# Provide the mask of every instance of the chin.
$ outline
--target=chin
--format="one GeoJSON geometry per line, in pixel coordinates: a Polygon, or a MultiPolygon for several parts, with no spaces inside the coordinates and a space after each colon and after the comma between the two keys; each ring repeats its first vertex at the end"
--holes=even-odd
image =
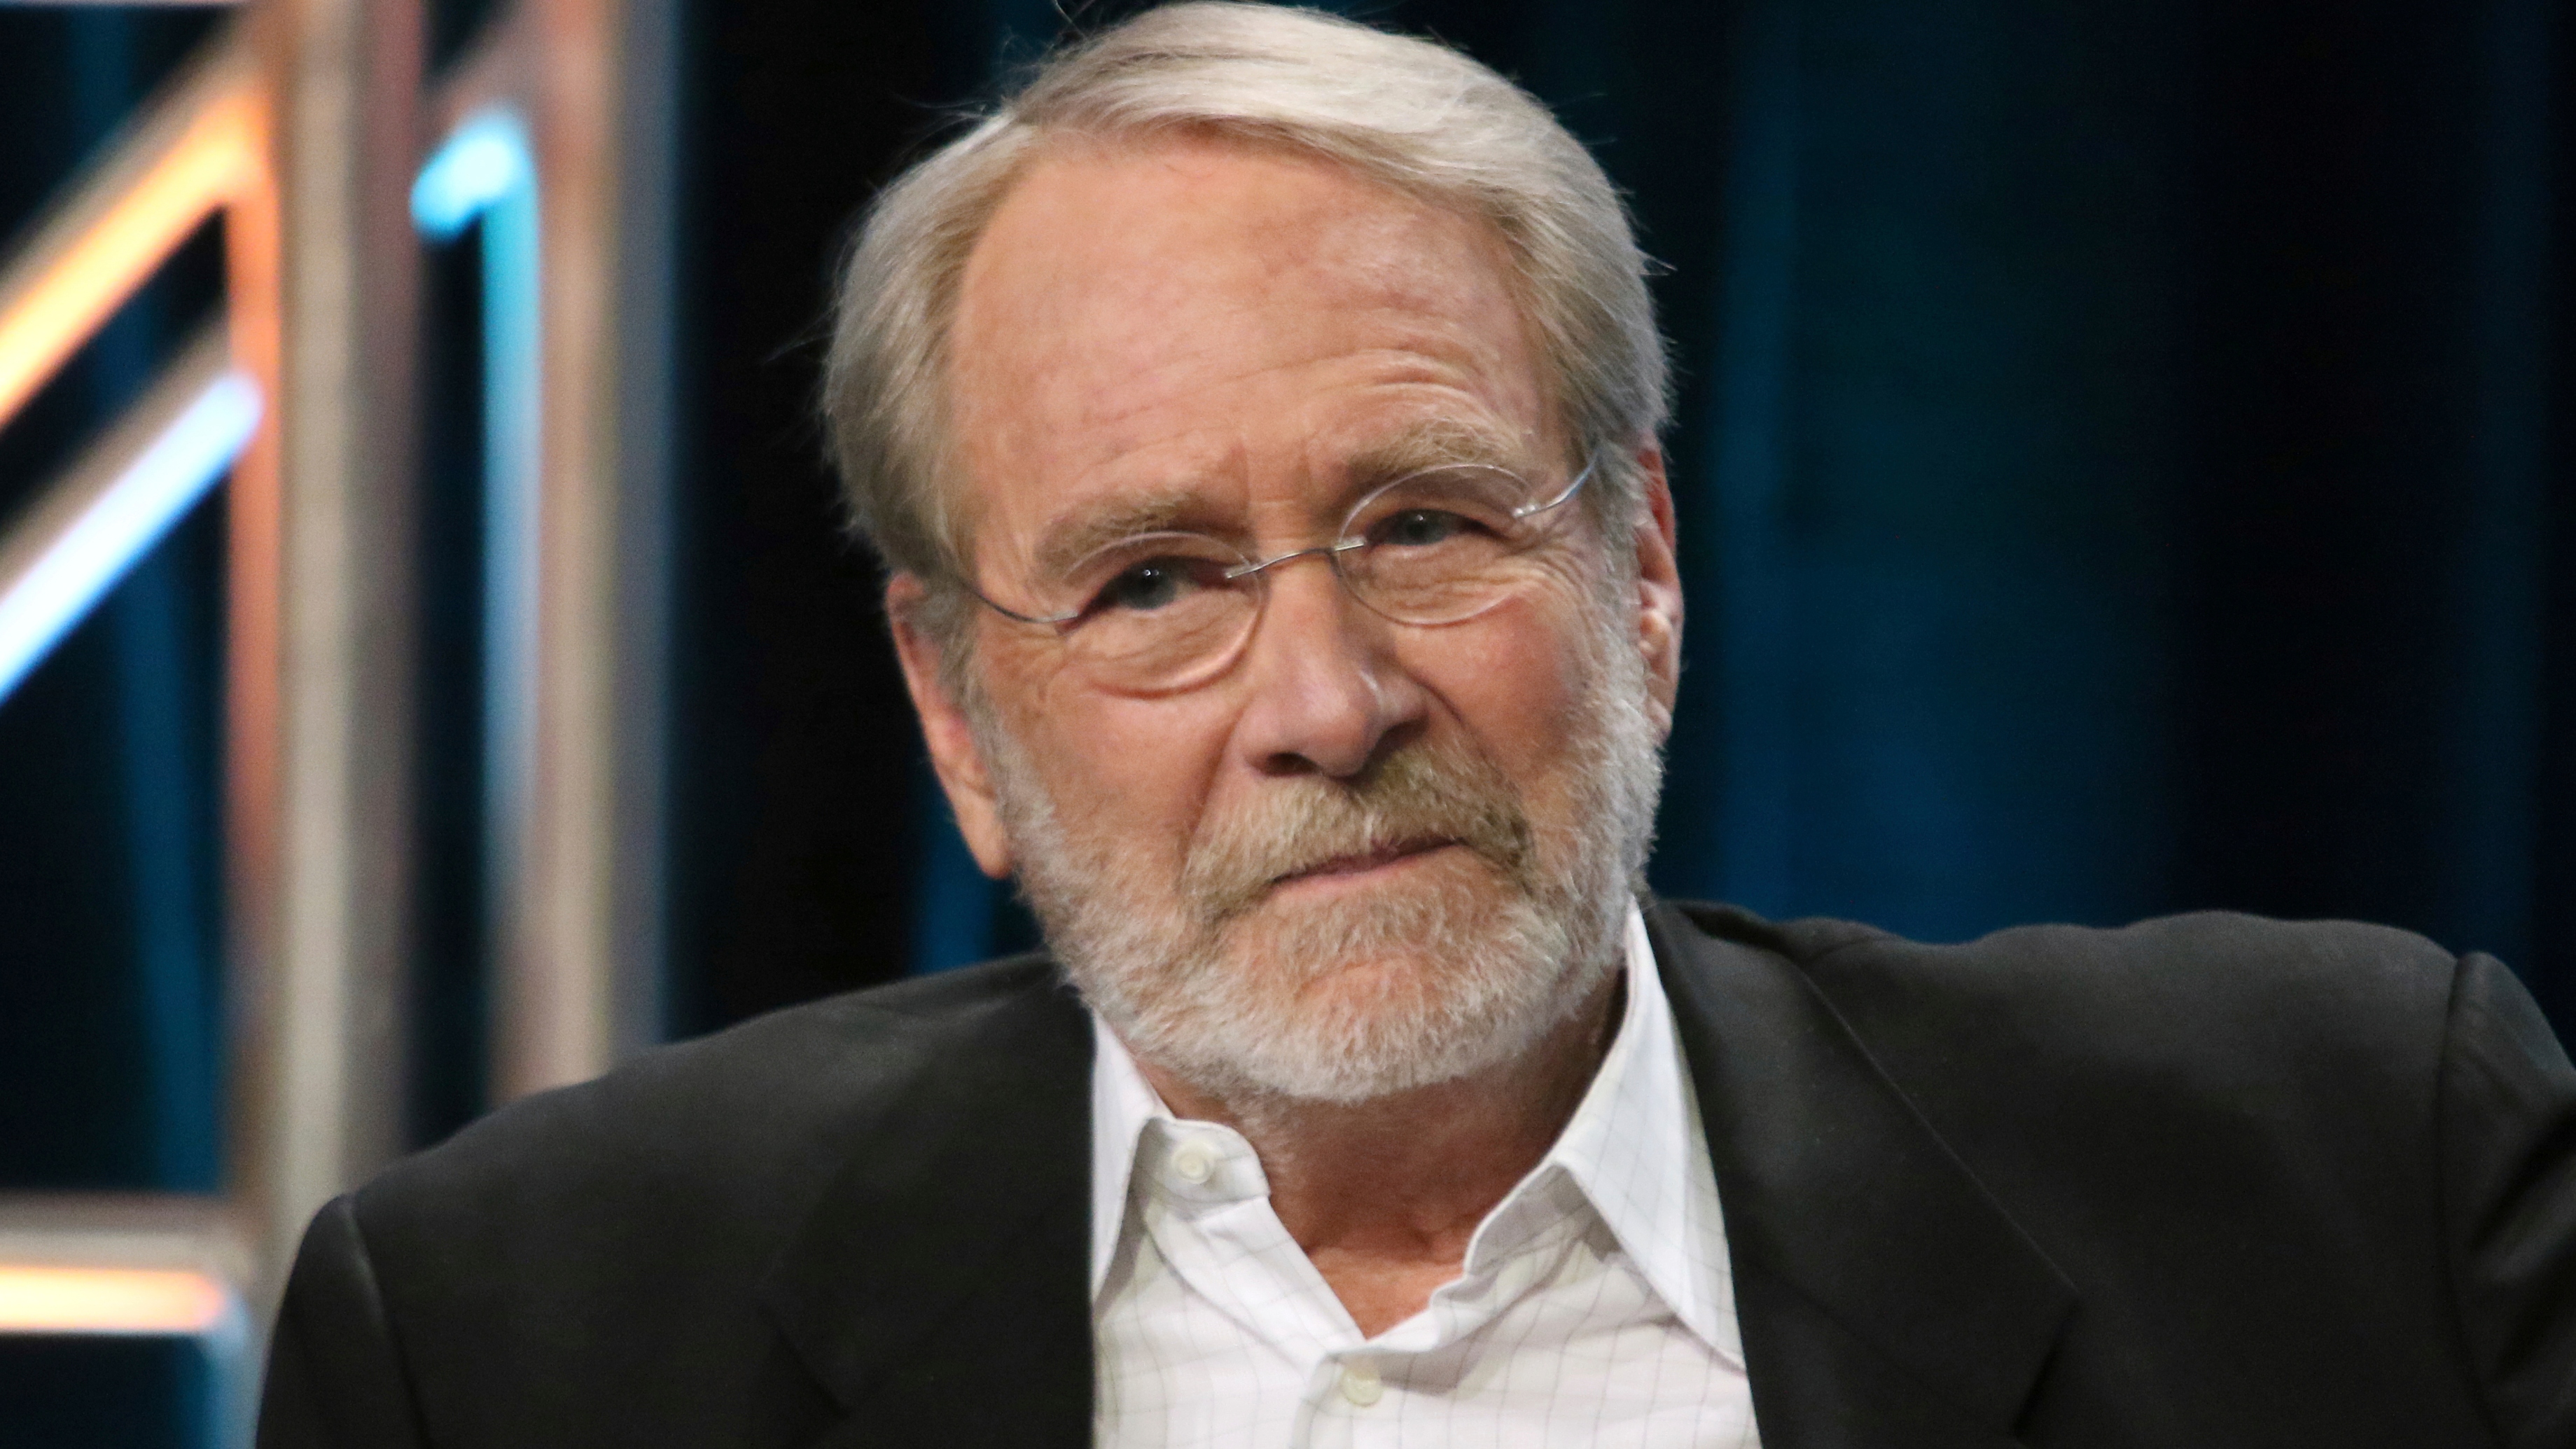
{"type": "Polygon", "coordinates": [[[1600,979],[1603,956],[1521,896],[1495,890],[1490,874],[1479,872],[1432,890],[1355,891],[1324,902],[1259,909],[1232,923],[1209,955],[1128,1001],[1102,1004],[1136,1050],[1210,1090],[1330,1103],[1355,1103],[1474,1075],[1518,1058],[1578,1009],[1600,979]]]}

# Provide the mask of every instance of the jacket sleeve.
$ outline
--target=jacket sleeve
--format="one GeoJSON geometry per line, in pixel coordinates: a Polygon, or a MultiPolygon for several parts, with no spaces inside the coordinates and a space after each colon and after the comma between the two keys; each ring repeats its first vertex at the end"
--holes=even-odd
{"type": "Polygon", "coordinates": [[[2454,981],[2439,1091],[2438,1126],[2456,1308],[2499,1440],[2515,1449],[2576,1445],[2576,1072],[2546,1019],[2513,975],[2492,958],[2476,954],[2462,960],[2454,981]]]}
{"type": "Polygon", "coordinates": [[[258,1449],[416,1449],[425,1444],[351,1196],[345,1194],[323,1207],[306,1233],[288,1283],[272,1340],[257,1437],[258,1449]]]}

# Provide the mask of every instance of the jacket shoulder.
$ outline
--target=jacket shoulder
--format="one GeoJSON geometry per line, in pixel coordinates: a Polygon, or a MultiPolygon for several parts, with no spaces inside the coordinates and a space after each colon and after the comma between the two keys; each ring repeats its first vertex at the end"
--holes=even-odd
{"type": "MultiPolygon", "coordinates": [[[[2211,1212],[2227,1197],[2298,1199],[2311,1210],[2340,1196],[2430,1205],[2440,1093],[2459,958],[2407,931],[2349,922],[2286,922],[2230,913],[2192,913],[2111,929],[2056,925],[2015,928],[1960,944],[1927,944],[1833,921],[1770,923],[1735,911],[1682,907],[1698,938],[1749,946],[1798,976],[1936,1133],[2003,1197],[2066,1190],[2069,1162],[2084,1162],[2101,1210],[2207,1196],[2211,1212]]],[[[1701,953],[1713,970],[1726,959],[1719,947],[1701,953]]]]}
{"type": "Polygon", "coordinates": [[[1772,922],[1735,907],[1677,902],[1673,909],[1699,933],[1777,955],[1805,977],[1854,1025],[1903,1032],[1910,1023],[1949,1034],[1974,1021],[1998,1017],[2018,1022],[2027,1033],[2078,1038],[2089,1054],[2132,1040],[2144,1047],[2190,1044],[2197,1053],[2258,1050],[2291,1035],[2312,1046],[2327,1038],[2439,1033],[2459,962],[2451,952],[2410,931],[2351,921],[2285,921],[2234,912],[2201,912],[2157,918],[2114,929],[2058,924],[2016,927],[1957,944],[1923,943],[1855,923],[1825,919],[1772,922]]]}
{"type": "Polygon", "coordinates": [[[811,1382],[779,1349],[761,1300],[764,1279],[853,1171],[899,1173],[919,1122],[973,1117],[1000,1133],[1051,1091],[1079,1092],[1092,1048],[1087,1016],[1051,963],[1034,955],[789,1008],[696,1041],[655,1050],[595,1081],[538,1095],[499,1110],[437,1147],[396,1164],[320,1217],[296,1274],[316,1286],[287,1308],[317,1323],[370,1322],[418,1406],[427,1443],[550,1444],[712,1442],[737,1433],[748,1384],[770,1384],[786,1403],[820,1411],[811,1382]],[[325,1294],[327,1273],[367,1285],[364,1295],[325,1294]]]}
{"type": "Polygon", "coordinates": [[[594,1262],[602,1235],[626,1242],[687,1242],[692,1264],[718,1276],[747,1278],[797,1220],[789,1205],[810,1201],[858,1138],[929,1083],[972,1071],[984,1053],[1056,1050],[1071,1068],[1088,1059],[1087,1018],[1051,961],[1032,955],[852,993],[771,1013],[700,1039],[651,1050],[597,1080],[532,1096],[496,1111],[438,1146],[395,1164],[355,1194],[356,1220],[393,1287],[408,1263],[424,1265],[423,1281],[500,1284],[615,1268],[594,1262]]]}
{"type": "MultiPolygon", "coordinates": [[[[1927,944],[1833,922],[1768,923],[1737,911],[1681,908],[1700,940],[1750,947],[1801,980],[1914,1111],[2079,1285],[2124,1284],[2151,1298],[2157,1282],[2204,1282],[2214,1265],[2250,1272],[2249,1256],[2300,1262],[2319,1222],[2348,1221],[2371,1246],[2313,1266],[2324,1283],[2353,1261],[2376,1263],[2373,1293],[2405,1288],[2430,1302],[2438,1280],[2438,1110],[2459,959],[2416,934],[2353,922],[2285,922],[2223,912],[2181,915],[2110,930],[2060,925],[2015,928],[1960,944],[1927,944]]],[[[1703,969],[1728,970],[1729,952],[1715,943],[1700,951],[1703,969]]]]}

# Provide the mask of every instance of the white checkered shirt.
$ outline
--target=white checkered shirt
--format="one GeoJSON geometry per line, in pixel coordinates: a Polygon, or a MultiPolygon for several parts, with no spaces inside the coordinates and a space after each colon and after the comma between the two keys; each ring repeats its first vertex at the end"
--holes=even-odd
{"type": "Polygon", "coordinates": [[[1095,1020],[1093,1281],[1098,1445],[1259,1449],[1275,1446],[1757,1446],[1714,1174],[1676,1033],[1640,916],[1630,913],[1625,1009],[1613,1047],[1555,1147],[1476,1228],[1460,1278],[1437,1290],[1421,1313],[1368,1339],[1275,1216],[1261,1165],[1243,1136],[1218,1124],[1174,1119],[1113,1034],[1095,1020]]]}

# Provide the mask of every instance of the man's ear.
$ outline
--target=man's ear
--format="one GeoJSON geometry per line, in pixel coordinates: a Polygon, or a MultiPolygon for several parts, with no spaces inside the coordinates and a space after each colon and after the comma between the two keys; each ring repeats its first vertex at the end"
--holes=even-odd
{"type": "Polygon", "coordinates": [[[1660,735],[1670,736],[1681,665],[1681,643],[1684,607],[1677,562],[1677,535],[1673,500],[1660,447],[1649,442],[1636,457],[1643,475],[1642,504],[1634,535],[1639,593],[1637,643],[1647,668],[1650,711],[1660,735]]]}
{"type": "Polygon", "coordinates": [[[1008,877],[1012,860],[988,770],[966,714],[944,685],[938,648],[918,624],[918,615],[928,597],[928,588],[913,574],[899,571],[887,583],[885,606],[910,697],[920,720],[932,763],[962,834],[982,871],[996,879],[1008,877]]]}

